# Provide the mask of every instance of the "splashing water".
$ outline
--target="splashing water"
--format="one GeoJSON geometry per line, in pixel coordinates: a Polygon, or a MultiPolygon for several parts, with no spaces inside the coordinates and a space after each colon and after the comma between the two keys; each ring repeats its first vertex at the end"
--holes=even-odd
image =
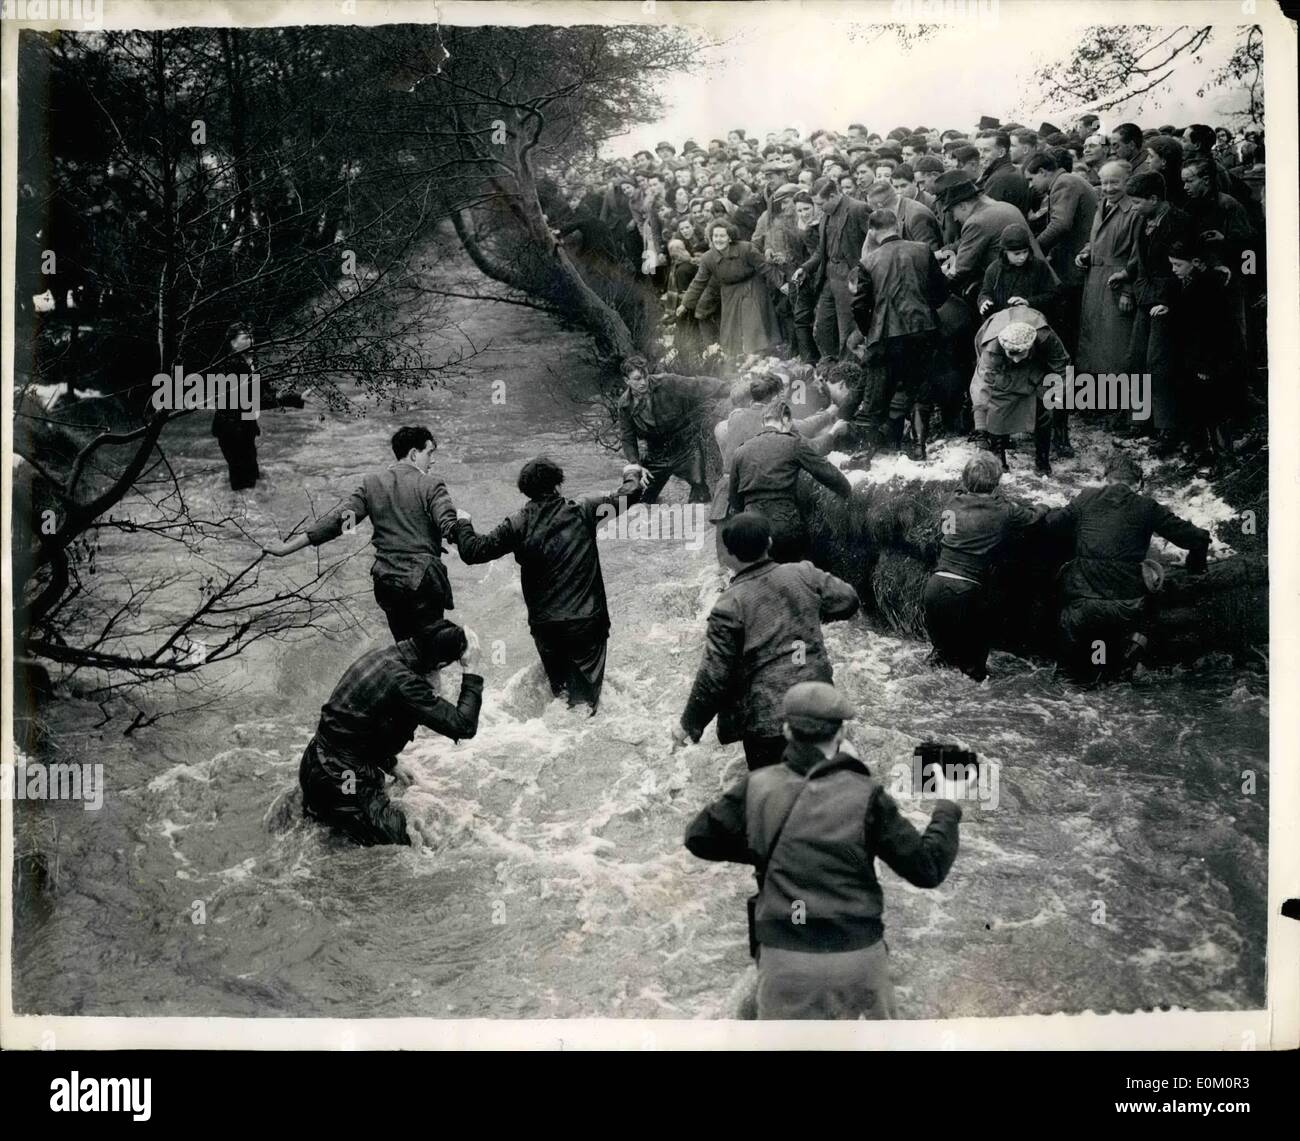
{"type": "MultiPolygon", "coordinates": [[[[58,822],[62,857],[51,909],[17,924],[15,1008],[49,1013],[479,1017],[729,1017],[747,964],[743,901],[753,882],[747,868],[695,861],[681,845],[686,823],[744,769],[739,746],[718,747],[711,727],[700,745],[670,752],[668,730],[681,711],[700,655],[705,615],[723,584],[710,535],[699,545],[637,537],[635,531],[600,540],[613,626],[604,698],[595,718],[550,698],[530,642],[514,563],[467,568],[448,555],[459,619],[481,634],[487,683],[479,734],[458,744],[421,732],[406,754],[417,780],[396,797],[437,839],[430,849],[346,847],[298,817],[290,791],[320,704],[352,657],[388,640],[359,557],[344,570],[368,629],[254,657],[213,684],[245,687],[228,703],[125,739],[82,702],[55,707],[65,759],[102,759],[110,787],[101,813],[24,806],[58,822]]],[[[881,780],[925,738],[958,740],[998,766],[998,802],[966,805],[957,865],[941,889],[920,892],[880,867],[901,1016],[915,1018],[1141,1008],[1247,1009],[1264,1001],[1268,730],[1266,678],[1217,665],[1150,676],[1144,683],[1087,691],[1057,683],[1050,668],[995,651],[987,683],[926,666],[926,645],[874,632],[860,619],[826,627],[836,677],[862,712],[849,734],[881,780]]],[[[617,485],[618,461],[574,442],[551,406],[525,393],[487,419],[478,380],[467,393],[435,392],[419,411],[445,442],[437,470],[483,531],[518,504],[512,481],[522,460],[544,451],[563,461],[570,494],[617,485]]],[[[261,443],[270,485],[252,496],[251,525],[272,534],[301,517],[308,494],[323,509],[385,452],[389,421],[271,419],[261,443]]],[[[537,345],[576,356],[576,344],[530,313],[508,313],[514,337],[493,359],[506,376],[536,370],[537,345]]],[[[225,495],[211,444],[197,424],[175,440],[176,464],[213,502],[225,495]]],[[[923,826],[930,805],[903,791],[905,815],[923,826]]],[[[466,309],[467,324],[508,320],[466,309]]],[[[449,698],[459,682],[453,669],[442,680],[449,698]]]]}

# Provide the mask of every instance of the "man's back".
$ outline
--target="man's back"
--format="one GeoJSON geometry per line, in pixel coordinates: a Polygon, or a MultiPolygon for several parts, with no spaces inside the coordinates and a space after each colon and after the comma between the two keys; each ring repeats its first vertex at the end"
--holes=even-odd
{"type": "Polygon", "coordinates": [[[531,501],[512,518],[519,537],[513,553],[520,568],[521,584],[531,623],[607,616],[607,606],[595,535],[596,517],[592,503],[552,496],[531,501]]]}
{"type": "Polygon", "coordinates": [[[425,724],[449,737],[472,737],[476,731],[482,679],[472,686],[466,677],[459,708],[441,699],[415,667],[417,656],[413,644],[409,641],[363,653],[347,670],[322,708],[317,735],[328,751],[390,768],[393,759],[410,742],[418,725],[425,724]]]}
{"type": "Polygon", "coordinates": [[[1145,594],[1140,565],[1146,557],[1153,533],[1189,550],[1209,544],[1209,533],[1179,518],[1161,504],[1121,483],[1085,489],[1072,503],[1049,514],[1046,521],[1049,528],[1069,519],[1075,528],[1075,559],[1067,568],[1062,585],[1066,598],[1135,599],[1145,594]]]}
{"type": "Polygon", "coordinates": [[[766,498],[791,498],[795,495],[799,470],[805,470],[822,482],[847,494],[851,489],[846,477],[826,459],[816,455],[799,434],[768,427],[743,442],[731,456],[732,486],[739,501],[732,505],[739,511],[746,504],[766,498]]]}
{"type": "Polygon", "coordinates": [[[931,331],[936,325],[932,301],[937,299],[932,283],[938,271],[929,247],[924,243],[899,238],[887,240],[866,254],[862,260],[864,270],[870,277],[873,307],[870,330],[865,337],[868,346],[892,337],[931,331]]]}

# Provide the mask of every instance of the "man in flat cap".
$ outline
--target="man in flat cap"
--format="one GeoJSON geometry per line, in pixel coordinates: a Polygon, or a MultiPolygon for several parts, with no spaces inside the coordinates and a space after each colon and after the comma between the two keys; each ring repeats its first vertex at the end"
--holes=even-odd
{"type": "Polygon", "coordinates": [[[901,814],[898,806],[851,750],[844,748],[843,722],[857,716],[851,702],[831,684],[814,681],[793,685],[784,696],[781,713],[787,745],[781,763],[750,773],[697,815],[686,831],[685,846],[701,859],[754,865],[760,890],[751,900],[751,949],[758,957],[757,1015],[759,1019],[885,1019],[896,1015],[882,920],[883,894],[873,866],[877,856],[915,887],[936,887],[944,881],[956,857],[964,781],[944,779],[941,799],[921,834],[901,814]]]}

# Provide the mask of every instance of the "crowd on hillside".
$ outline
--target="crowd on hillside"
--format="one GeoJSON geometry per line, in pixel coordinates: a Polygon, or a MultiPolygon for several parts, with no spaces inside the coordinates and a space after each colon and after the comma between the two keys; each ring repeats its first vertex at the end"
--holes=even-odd
{"type": "Polygon", "coordinates": [[[983,116],[972,131],[895,128],[884,137],[855,122],[844,131],[816,130],[805,140],[794,127],[753,139],[738,129],[703,146],[691,139],[612,161],[599,175],[562,175],[544,205],[557,236],[582,257],[615,263],[659,292],[674,347],[664,362],[686,372],[712,344],[736,362],[775,355],[829,368],[835,363],[849,396],[836,432],[835,446],[866,453],[907,446],[921,459],[930,432],[970,432],[1001,455],[1010,433],[1049,430],[1053,454],[1070,454],[1069,412],[1100,410],[1095,393],[1043,412],[1045,366],[1019,377],[1008,342],[1030,339],[1043,365],[1092,377],[1119,374],[1146,377],[1147,411],[1110,408],[1113,429],[1154,437],[1157,451],[1221,469],[1232,460],[1232,430],[1265,394],[1264,140],[1261,130],[1119,124],[1105,129],[1091,113],[1066,131],[1044,121],[1037,130],[983,116]]]}

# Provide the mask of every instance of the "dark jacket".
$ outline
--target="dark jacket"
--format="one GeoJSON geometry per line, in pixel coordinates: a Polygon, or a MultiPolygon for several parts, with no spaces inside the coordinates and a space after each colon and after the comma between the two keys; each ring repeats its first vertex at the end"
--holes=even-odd
{"type": "Polygon", "coordinates": [[[1074,264],[1074,258],[1090,241],[1091,229],[1098,202],[1097,192],[1083,176],[1058,170],[1048,190],[1048,216],[1045,224],[1038,234],[1038,242],[1049,262],[1063,283],[1072,286],[1081,285],[1087,272],[1074,264]]]}
{"type": "Polygon", "coordinates": [[[852,305],[855,320],[868,348],[890,338],[928,332],[936,327],[935,312],[948,296],[947,283],[928,244],[889,236],[862,258],[862,267],[852,305]]]}
{"type": "Polygon", "coordinates": [[[873,866],[877,857],[915,887],[937,887],[946,877],[957,855],[960,806],[940,800],[924,833],[918,833],[862,762],[842,752],[829,762],[817,747],[792,741],[781,763],[748,774],[697,815],[686,831],[685,844],[698,858],[750,864],[759,869],[760,890],[755,919],[757,939],[761,945],[805,952],[840,952],[871,946],[883,936],[883,893],[873,866]],[[802,923],[792,922],[796,901],[803,901],[802,923]],[[771,843],[783,818],[786,822],[774,852],[771,843]],[[823,765],[805,785],[804,776],[819,763],[823,765]]]}
{"type": "Polygon", "coordinates": [[[982,173],[976,184],[981,193],[996,201],[1006,202],[1018,208],[1026,217],[1031,209],[1031,199],[1029,186],[1018,167],[1005,156],[994,160],[982,173]]]}
{"type": "Polygon", "coordinates": [[[1044,517],[1047,508],[1031,508],[1006,500],[1000,492],[980,493],[958,490],[948,502],[941,514],[941,543],[939,557],[935,570],[949,572],[981,583],[985,582],[990,558],[1011,534],[1015,530],[1032,525],[1044,517]]]}
{"type": "Polygon", "coordinates": [[[1230,303],[1228,288],[1219,269],[1194,270],[1184,282],[1174,279],[1169,283],[1164,301],[1169,307],[1170,346],[1172,363],[1183,385],[1196,375],[1202,375],[1222,384],[1229,381],[1234,389],[1240,386],[1240,368],[1245,350],[1230,303]]]}
{"type": "Polygon", "coordinates": [[[846,272],[859,263],[862,249],[867,235],[867,223],[871,210],[866,203],[841,195],[841,201],[834,213],[821,217],[817,248],[802,267],[816,291],[825,283],[828,265],[835,264],[843,266],[846,272]]]}
{"type": "Polygon", "coordinates": [[[1133,251],[1125,270],[1128,280],[1132,283],[1136,304],[1147,309],[1157,304],[1167,304],[1178,283],[1170,268],[1169,251],[1174,241],[1191,239],[1190,219],[1185,212],[1166,203],[1159,207],[1154,214],[1147,215],[1137,229],[1133,251]]]}
{"type": "Polygon", "coordinates": [[[1061,293],[1060,282],[1047,261],[1033,255],[1021,266],[1011,266],[1003,250],[986,269],[982,286],[977,299],[977,307],[982,317],[987,315],[983,307],[986,300],[993,302],[988,314],[1007,307],[1011,297],[1022,297],[1030,308],[1040,311],[1051,320],[1056,317],[1061,293]]]}
{"type": "Polygon", "coordinates": [[[625,390],[618,403],[623,454],[630,463],[641,463],[642,455],[638,440],[647,440],[646,453],[650,455],[672,450],[686,440],[698,438],[698,416],[702,402],[726,395],[729,390],[729,380],[706,377],[691,377],[666,373],[652,376],[645,399],[634,399],[629,388],[625,390]]]}
{"type": "MultiPolygon", "coordinates": [[[[212,369],[213,373],[228,378],[226,391],[230,392],[237,384],[239,407],[219,408],[215,410],[210,433],[215,437],[238,437],[255,438],[261,434],[257,417],[244,418],[244,407],[250,406],[256,394],[258,411],[271,406],[270,402],[263,402],[263,391],[254,392],[254,385],[261,389],[260,376],[256,382],[253,378],[258,376],[256,366],[250,357],[245,354],[231,352],[212,369]]],[[[266,395],[270,395],[269,386],[266,386],[266,395]]]]}
{"type": "Polygon", "coordinates": [[[1203,554],[1211,541],[1208,532],[1182,519],[1151,498],[1137,492],[1122,483],[1086,488],[1068,506],[1048,512],[1044,524],[1050,529],[1073,528],[1076,558],[1063,569],[1062,590],[1066,602],[1082,599],[1130,600],[1143,598],[1146,593],[1139,564],[1146,558],[1153,533],[1183,548],[1203,554]]]}
{"type": "Polygon", "coordinates": [[[366,653],[349,667],[322,708],[316,736],[328,752],[391,772],[399,754],[410,742],[419,724],[453,739],[471,738],[476,734],[483,684],[482,676],[464,673],[457,706],[436,695],[425,677],[413,642],[406,641],[366,653]]]}
{"type": "Polygon", "coordinates": [[[680,724],[696,741],[715,715],[738,706],[745,732],[772,737],[781,732],[781,702],[790,686],[800,681],[833,681],[833,672],[822,641],[821,622],[851,617],[860,607],[858,596],[850,585],[807,562],[780,563],[764,558],[738,571],[714,605],[708,619],[704,653],[680,724]]]}
{"type": "MultiPolygon", "coordinates": [[[[962,225],[956,249],[953,273],[950,279],[950,289],[963,295],[969,288],[981,284],[987,267],[999,255],[1001,235],[1006,226],[1014,223],[1027,224],[1024,215],[1014,206],[1006,202],[990,201],[979,205],[962,225]]],[[[1031,243],[1035,254],[1041,258],[1043,252],[1034,238],[1031,243]]]]}
{"type": "Polygon", "coordinates": [[[804,471],[836,494],[847,498],[851,493],[851,485],[843,473],[826,459],[814,452],[801,435],[794,431],[786,432],[774,427],[766,427],[739,446],[733,453],[730,466],[730,506],[733,513],[742,511],[752,502],[765,499],[794,499],[800,470],[804,471]]]}
{"type": "Polygon", "coordinates": [[[313,524],[306,534],[313,547],[338,537],[346,526],[354,526],[368,517],[372,520],[372,543],[376,552],[371,575],[395,581],[410,590],[418,588],[426,573],[432,570],[445,597],[445,609],[453,609],[451,588],[441,556],[445,551],[441,540],[453,538],[457,512],[442,480],[404,461],[397,461],[383,471],[368,474],[346,502],[313,524]]]}
{"type": "Polygon", "coordinates": [[[631,478],[612,493],[571,500],[555,494],[531,501],[484,536],[476,534],[468,520],[457,521],[455,536],[461,558],[467,565],[487,562],[512,552],[519,566],[522,590],[531,625],[583,619],[601,619],[608,628],[608,611],[596,540],[597,527],[639,501],[641,494],[640,481],[631,478]]]}

